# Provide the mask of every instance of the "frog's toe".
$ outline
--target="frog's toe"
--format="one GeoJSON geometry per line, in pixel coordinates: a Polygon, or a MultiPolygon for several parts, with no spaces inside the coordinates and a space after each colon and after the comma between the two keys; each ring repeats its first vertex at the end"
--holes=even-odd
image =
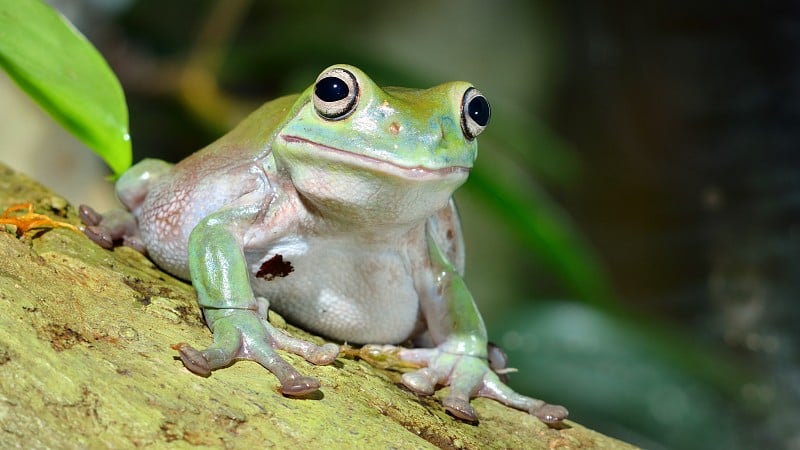
{"type": "Polygon", "coordinates": [[[88,238],[103,248],[108,249],[113,248],[113,239],[108,229],[100,225],[103,219],[102,215],[88,205],[81,204],[78,210],[79,216],[82,222],[86,226],[83,231],[88,238]]]}
{"type": "Polygon", "coordinates": [[[271,335],[272,341],[276,348],[282,349],[301,356],[313,364],[318,365],[326,365],[330,364],[338,357],[340,350],[338,345],[331,343],[326,343],[320,346],[308,341],[291,336],[280,330],[275,329],[268,325],[267,326],[272,330],[271,335]]]}
{"type": "Polygon", "coordinates": [[[312,349],[306,357],[308,361],[316,365],[329,365],[338,357],[340,350],[338,345],[331,343],[327,343],[312,349]]]}
{"type": "Polygon", "coordinates": [[[504,351],[500,347],[490,341],[487,346],[487,351],[489,366],[499,376],[500,380],[507,384],[508,380],[508,373],[509,369],[506,369],[508,360],[508,358],[504,351]]]}
{"type": "Polygon", "coordinates": [[[508,406],[518,409],[526,411],[530,414],[535,416],[548,425],[558,425],[569,416],[568,409],[562,406],[549,404],[541,400],[529,397],[519,394],[502,382],[495,373],[490,372],[485,374],[480,388],[477,395],[494,399],[508,406]]]}
{"type": "Polygon", "coordinates": [[[293,366],[280,357],[271,345],[265,340],[259,339],[248,343],[240,358],[253,360],[257,362],[267,369],[277,377],[281,385],[281,393],[290,396],[299,396],[308,394],[319,389],[321,383],[315,378],[301,375],[293,366]]]}
{"type": "MultiPolygon", "coordinates": [[[[410,372],[404,373],[401,378],[403,385],[413,392],[419,395],[432,395],[435,391],[437,385],[443,385],[448,384],[448,376],[445,374],[430,368],[423,368],[410,372]]],[[[478,421],[477,414],[470,404],[468,395],[453,385],[449,396],[442,401],[444,408],[454,416],[460,419],[468,421],[478,421]]]]}
{"type": "Polygon", "coordinates": [[[196,374],[201,376],[208,377],[212,370],[206,358],[201,351],[197,350],[187,343],[179,343],[172,346],[172,348],[178,351],[180,358],[187,369],[196,374]]]}
{"type": "Polygon", "coordinates": [[[87,205],[79,205],[79,215],[82,221],[86,225],[83,231],[88,238],[103,248],[110,249],[120,244],[131,247],[142,253],[146,253],[146,248],[139,235],[138,226],[135,218],[130,212],[119,209],[112,210],[105,214],[101,214],[87,205]]]}
{"type": "Polygon", "coordinates": [[[468,399],[460,396],[450,395],[442,401],[442,403],[446,410],[455,416],[463,420],[474,422],[478,420],[478,416],[475,410],[471,405],[468,399]]]}
{"type": "Polygon", "coordinates": [[[293,396],[299,396],[306,395],[320,389],[320,382],[315,378],[306,376],[302,376],[298,378],[286,380],[281,380],[281,391],[284,395],[293,396]]]}
{"type": "Polygon", "coordinates": [[[437,382],[440,377],[431,369],[427,368],[423,368],[415,371],[403,374],[401,378],[402,383],[409,389],[418,394],[423,395],[430,395],[434,393],[437,382]]]}
{"type": "Polygon", "coordinates": [[[529,412],[545,423],[550,424],[556,424],[560,423],[568,417],[568,411],[565,407],[558,405],[545,404],[529,412]]]}
{"type": "Polygon", "coordinates": [[[233,360],[242,354],[243,342],[241,335],[237,329],[229,324],[223,323],[214,335],[214,342],[207,348],[201,351],[196,349],[187,343],[180,343],[172,345],[171,348],[178,351],[180,359],[188,370],[198,375],[206,377],[209,376],[212,370],[229,365],[233,360]]]}
{"type": "Polygon", "coordinates": [[[114,247],[114,242],[112,237],[108,230],[102,227],[95,225],[89,225],[84,228],[84,233],[89,239],[97,244],[101,247],[105,249],[110,249],[114,247]]]}
{"type": "Polygon", "coordinates": [[[99,225],[102,220],[102,215],[88,205],[81,204],[78,210],[79,216],[81,220],[85,225],[90,226],[94,226],[99,225]]]}

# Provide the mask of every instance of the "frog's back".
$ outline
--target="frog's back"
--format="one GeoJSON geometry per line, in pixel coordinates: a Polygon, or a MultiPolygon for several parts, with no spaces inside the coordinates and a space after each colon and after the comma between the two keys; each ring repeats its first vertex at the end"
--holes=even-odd
{"type": "Polygon", "coordinates": [[[232,131],[205,148],[193,154],[159,175],[156,180],[140,181],[147,188],[139,204],[125,204],[136,215],[141,235],[150,256],[159,266],[180,277],[188,278],[188,238],[193,228],[206,216],[222,209],[236,204],[237,200],[248,194],[254,194],[266,204],[271,200],[273,193],[269,179],[274,170],[274,161],[271,151],[272,140],[295,100],[294,96],[280,98],[266,104],[254,112],[232,131]]]}

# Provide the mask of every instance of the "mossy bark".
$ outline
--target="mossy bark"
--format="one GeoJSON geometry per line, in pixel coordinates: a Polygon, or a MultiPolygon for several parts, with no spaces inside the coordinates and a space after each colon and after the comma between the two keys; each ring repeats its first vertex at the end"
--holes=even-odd
{"type": "MultiPolygon", "coordinates": [[[[280,396],[276,379],[254,362],[239,362],[204,379],[188,372],[169,345],[184,341],[200,347],[211,342],[211,334],[202,322],[192,286],[160,271],[148,259],[128,248],[105,251],[74,230],[60,228],[29,231],[18,238],[13,227],[0,225],[0,441],[2,447],[43,448],[163,447],[262,448],[626,448],[630,446],[570,422],[563,430],[550,429],[533,417],[483,398],[473,401],[481,419],[478,425],[457,421],[445,413],[436,398],[420,398],[397,386],[398,374],[376,369],[362,361],[340,358],[332,366],[314,366],[293,355],[283,354],[302,372],[319,378],[324,383],[318,395],[303,400],[280,396]]],[[[0,164],[0,211],[15,203],[33,203],[37,212],[77,226],[75,208],[37,183],[0,164]]],[[[284,324],[290,333],[322,341],[294,327],[284,324]]]]}

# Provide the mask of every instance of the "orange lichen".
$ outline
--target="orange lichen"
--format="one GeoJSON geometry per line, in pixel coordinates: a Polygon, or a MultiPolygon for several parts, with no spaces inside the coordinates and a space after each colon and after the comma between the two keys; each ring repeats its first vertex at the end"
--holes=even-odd
{"type": "Polygon", "coordinates": [[[71,229],[77,232],[81,232],[78,228],[71,224],[54,220],[43,214],[33,213],[33,203],[22,203],[10,206],[0,214],[0,225],[12,225],[16,227],[16,232],[18,237],[33,229],[48,229],[60,227],[71,229]]]}

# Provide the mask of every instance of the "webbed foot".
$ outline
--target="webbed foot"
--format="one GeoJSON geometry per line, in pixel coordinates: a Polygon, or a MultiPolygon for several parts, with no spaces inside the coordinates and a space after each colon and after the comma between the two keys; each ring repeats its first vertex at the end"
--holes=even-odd
{"type": "Polygon", "coordinates": [[[291,396],[301,396],[315,391],[321,386],[316,378],[301,375],[291,365],[278,355],[276,349],[282,349],[301,356],[311,363],[318,365],[326,365],[332,363],[339,354],[339,346],[329,343],[319,346],[310,342],[290,336],[281,330],[275,328],[251,310],[245,309],[220,310],[206,311],[206,317],[214,334],[214,342],[207,349],[200,351],[185,343],[176,344],[171,347],[178,351],[181,359],[187,369],[201,376],[208,376],[212,370],[230,365],[234,360],[252,360],[257,362],[275,375],[281,384],[281,393],[291,396]]]}
{"type": "Polygon", "coordinates": [[[432,395],[437,386],[450,386],[449,395],[443,401],[443,406],[453,415],[466,421],[478,421],[478,415],[470,403],[470,398],[481,397],[492,398],[508,406],[525,411],[535,416],[548,425],[557,426],[568,417],[568,410],[562,406],[549,404],[541,400],[528,397],[517,393],[505,384],[492,369],[485,358],[445,351],[440,348],[430,348],[408,349],[390,346],[366,346],[367,351],[373,352],[377,351],[391,353],[405,363],[418,365],[422,368],[403,374],[402,381],[405,386],[414,392],[423,395],[432,395]]]}

